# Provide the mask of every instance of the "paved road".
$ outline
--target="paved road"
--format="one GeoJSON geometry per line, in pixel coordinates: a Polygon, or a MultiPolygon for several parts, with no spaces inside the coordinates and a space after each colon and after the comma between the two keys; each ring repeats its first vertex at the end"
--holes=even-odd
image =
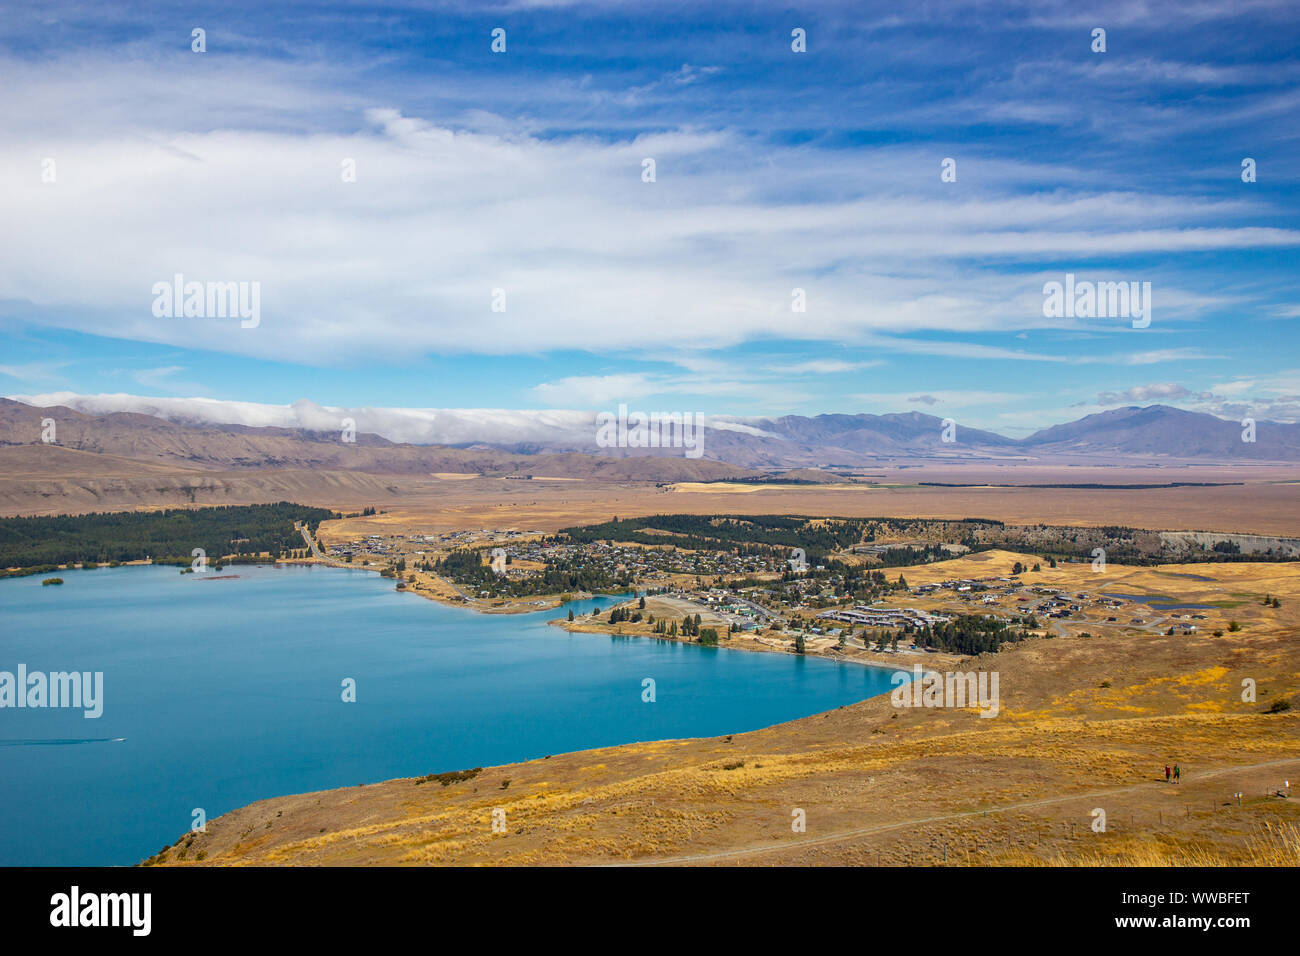
{"type": "Polygon", "coordinates": [[[305,542],[309,547],[314,557],[321,560],[328,560],[324,554],[319,549],[316,543],[310,535],[305,525],[295,521],[295,528],[299,530],[305,542]]]}
{"type": "Polygon", "coordinates": [[[764,619],[770,619],[780,621],[785,620],[779,615],[765,607],[752,601],[737,595],[733,599],[735,603],[743,604],[751,608],[764,619]]]}

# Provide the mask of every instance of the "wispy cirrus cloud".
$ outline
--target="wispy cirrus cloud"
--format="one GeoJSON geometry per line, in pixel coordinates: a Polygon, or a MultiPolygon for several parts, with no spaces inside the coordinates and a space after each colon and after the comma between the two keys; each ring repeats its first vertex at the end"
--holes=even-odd
{"type": "Polygon", "coordinates": [[[0,364],[0,374],[26,384],[47,384],[62,380],[61,370],[67,367],[67,362],[53,361],[55,362],[30,362],[19,364],[0,364]]]}

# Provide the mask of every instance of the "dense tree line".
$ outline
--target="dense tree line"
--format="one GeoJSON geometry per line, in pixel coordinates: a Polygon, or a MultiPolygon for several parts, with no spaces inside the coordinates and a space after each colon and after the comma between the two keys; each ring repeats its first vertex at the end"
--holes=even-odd
{"type": "Polygon", "coordinates": [[[560,534],[574,542],[615,541],[652,545],[671,544],[687,550],[721,550],[739,552],[747,546],[766,545],[768,550],[802,548],[810,556],[850,546],[859,542],[872,519],[814,519],[804,516],[731,516],[659,515],[632,519],[615,519],[599,524],[561,529],[560,534]],[[647,531],[669,532],[669,537],[647,531]]]}
{"type": "MultiPolygon", "coordinates": [[[[666,544],[691,551],[728,551],[739,555],[786,559],[793,548],[802,548],[809,565],[826,564],[828,554],[864,542],[872,542],[882,530],[895,532],[935,523],[921,520],[873,518],[856,519],[795,516],[738,516],[662,515],[628,519],[616,519],[599,524],[563,529],[554,540],[581,543],[612,541],[661,546],[666,544]]],[[[926,563],[953,557],[938,544],[891,549],[877,556],[882,567],[898,567],[926,563]]],[[[988,550],[996,545],[977,541],[969,532],[961,532],[962,541],[973,551],[988,550]]],[[[963,519],[943,522],[963,529],[983,524],[1001,525],[984,519],[963,519]]]]}
{"type": "MultiPolygon", "coordinates": [[[[1111,563],[1152,566],[1172,560],[1191,562],[1286,561],[1295,559],[1279,550],[1241,555],[1239,545],[1226,540],[1187,550],[1161,544],[1147,532],[1123,526],[1077,528],[1042,524],[1035,526],[1008,526],[999,520],[984,518],[940,519],[906,518],[811,518],[807,516],[658,515],[566,528],[548,541],[586,543],[602,540],[674,547],[696,551],[720,551],[786,557],[792,548],[803,548],[809,564],[824,564],[826,555],[859,543],[913,535],[933,541],[936,534],[976,551],[1000,547],[1042,554],[1044,562],[1058,558],[1091,560],[1093,548],[1103,547],[1111,563]],[[1031,539],[1025,531],[1051,532],[1051,541],[1031,539]]],[[[882,566],[895,567],[950,558],[935,543],[917,547],[892,549],[878,556],[882,566]]]]}
{"type": "MultiPolygon", "coordinates": [[[[906,567],[954,558],[954,555],[947,551],[940,545],[931,545],[918,548],[908,547],[894,548],[881,552],[878,556],[881,567],[906,567]]],[[[973,546],[971,551],[990,550],[992,546],[986,545],[973,546]]]]}
{"type": "Polygon", "coordinates": [[[102,564],[146,559],[190,562],[193,550],[200,547],[212,562],[229,555],[238,559],[265,553],[275,556],[304,546],[303,538],[293,527],[295,521],[305,522],[313,532],[321,521],[337,516],[330,510],[282,502],[274,504],[173,509],[150,512],[113,512],[68,516],[0,518],[0,568],[79,563],[102,564]]]}

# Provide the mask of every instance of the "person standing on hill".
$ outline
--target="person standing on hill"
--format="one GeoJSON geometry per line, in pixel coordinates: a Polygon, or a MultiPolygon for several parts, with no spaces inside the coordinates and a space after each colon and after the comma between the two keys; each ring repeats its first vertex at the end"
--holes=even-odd
{"type": "Polygon", "coordinates": [[[1164,771],[1165,773],[1166,783],[1169,783],[1171,775],[1171,769],[1169,765],[1165,765],[1164,771]]]}
{"type": "Polygon", "coordinates": [[[1173,770],[1173,775],[1174,783],[1176,784],[1180,782],[1181,770],[1179,765],[1175,763],[1173,770]]]}

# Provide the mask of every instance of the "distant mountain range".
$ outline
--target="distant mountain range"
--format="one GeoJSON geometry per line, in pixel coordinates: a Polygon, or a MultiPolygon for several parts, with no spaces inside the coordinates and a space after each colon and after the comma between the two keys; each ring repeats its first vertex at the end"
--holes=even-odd
{"type": "MultiPolygon", "coordinates": [[[[61,452],[76,452],[77,469],[94,469],[93,455],[149,466],[201,470],[294,469],[351,471],[379,475],[427,475],[431,473],[524,474],[603,480],[679,481],[753,477],[799,469],[833,470],[907,461],[1030,461],[1040,463],[1300,462],[1300,425],[1261,421],[1255,425],[1255,442],[1242,441],[1242,424],[1162,405],[1119,408],[1044,429],[1023,440],[956,424],[945,431],[944,420],[924,413],[787,416],[771,419],[705,418],[701,458],[687,458],[681,449],[599,448],[591,413],[500,413],[509,423],[490,420],[491,412],[426,412],[430,432],[453,432],[458,441],[440,443],[398,442],[367,431],[367,412],[385,427],[384,410],[357,410],[355,443],[341,441],[338,411],[303,402],[290,407],[296,419],[325,427],[305,428],[195,420],[163,405],[152,414],[124,411],[96,414],[66,406],[40,407],[0,398],[0,476],[36,469],[43,456],[51,467],[61,452]],[[41,443],[42,419],[54,419],[58,441],[54,447],[41,443]],[[475,439],[475,422],[487,417],[482,438],[475,439]]],[[[63,454],[62,468],[74,463],[63,454]]]]}
{"type": "Polygon", "coordinates": [[[943,419],[921,413],[797,416],[748,423],[773,437],[763,438],[737,434],[709,436],[713,444],[707,446],[713,457],[753,467],[858,465],[900,458],[949,459],[1029,459],[1044,463],[1161,462],[1286,462],[1300,460],[1300,425],[1268,422],[1256,422],[1253,442],[1244,441],[1242,424],[1163,405],[1114,409],[1041,430],[1020,440],[956,424],[952,442],[944,441],[943,419]]]}
{"type": "MultiPolygon", "coordinates": [[[[812,417],[792,415],[773,419],[706,417],[702,457],[761,472],[783,471],[799,468],[838,469],[901,461],[1023,460],[1051,464],[1130,462],[1287,462],[1300,460],[1300,424],[1256,422],[1254,442],[1242,441],[1242,424],[1168,406],[1118,408],[1041,430],[1021,440],[959,424],[945,430],[945,419],[918,412],[895,414],[825,414],[812,417]]],[[[524,441],[481,440],[455,443],[453,447],[502,451],[522,455],[573,453],[619,458],[681,458],[681,449],[597,448],[593,424],[577,427],[567,420],[560,425],[539,421],[524,441]]]]}
{"type": "Polygon", "coordinates": [[[379,475],[481,474],[503,477],[526,474],[600,480],[713,480],[751,472],[715,460],[677,457],[643,461],[539,450],[533,454],[520,454],[488,446],[460,447],[395,443],[377,435],[357,432],[354,442],[341,441],[341,432],[225,424],[180,424],[130,411],[91,416],[67,407],[40,408],[0,398],[0,476],[48,470],[45,465],[74,470],[79,476],[94,472],[98,460],[109,474],[116,474],[126,461],[152,471],[161,466],[204,472],[262,469],[358,472],[379,475]],[[42,420],[53,420],[56,440],[52,443],[41,442],[42,420]]]}

